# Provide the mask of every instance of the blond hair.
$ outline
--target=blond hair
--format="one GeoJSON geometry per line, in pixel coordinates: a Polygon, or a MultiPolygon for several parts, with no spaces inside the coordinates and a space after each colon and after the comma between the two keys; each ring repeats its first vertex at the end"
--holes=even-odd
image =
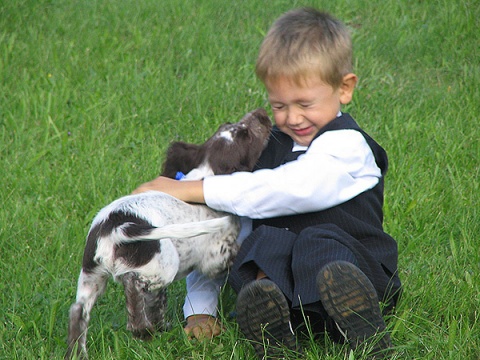
{"type": "Polygon", "coordinates": [[[281,77],[286,77],[299,84],[304,83],[309,77],[318,75],[321,80],[335,88],[340,86],[345,75],[352,72],[353,53],[350,32],[344,24],[326,13],[310,8],[302,8],[289,11],[275,21],[261,45],[256,65],[256,74],[263,83],[271,82],[281,77]]]}

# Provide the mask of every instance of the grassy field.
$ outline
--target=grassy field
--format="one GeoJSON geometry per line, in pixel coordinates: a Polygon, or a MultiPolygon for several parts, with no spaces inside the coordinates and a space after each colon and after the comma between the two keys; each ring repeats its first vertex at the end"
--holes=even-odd
{"type": "MultiPolygon", "coordinates": [[[[264,89],[254,75],[254,65],[259,45],[271,22],[287,9],[310,4],[332,12],[352,28],[355,46],[356,72],[361,79],[352,103],[346,110],[388,150],[391,167],[386,182],[385,229],[398,240],[400,253],[399,268],[406,289],[396,312],[388,321],[395,345],[394,359],[479,359],[480,349],[480,131],[477,123],[480,100],[480,7],[476,1],[459,0],[419,1],[373,0],[317,1],[273,1],[115,0],[21,0],[0,2],[0,169],[2,181],[0,192],[0,359],[58,359],[65,353],[68,310],[74,299],[86,232],[94,215],[101,207],[157,175],[167,143],[174,140],[201,142],[223,121],[236,120],[251,109],[267,105],[264,89]]],[[[122,287],[111,283],[92,314],[88,343],[90,359],[251,359],[254,353],[229,316],[234,306],[234,294],[227,288],[222,299],[222,315],[228,330],[220,337],[208,342],[189,341],[182,332],[184,284],[180,281],[170,288],[169,317],[173,328],[148,343],[135,340],[127,330],[122,287]]],[[[303,359],[363,359],[364,355],[326,340],[306,340],[303,359]]]]}

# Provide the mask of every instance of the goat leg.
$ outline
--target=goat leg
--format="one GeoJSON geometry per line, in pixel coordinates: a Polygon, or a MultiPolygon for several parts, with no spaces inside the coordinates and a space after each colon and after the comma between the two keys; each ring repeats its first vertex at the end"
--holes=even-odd
{"type": "Polygon", "coordinates": [[[154,326],[149,319],[147,313],[145,294],[147,291],[145,283],[141,281],[135,273],[129,272],[124,275],[122,280],[126,299],[126,304],[128,315],[127,329],[132,332],[133,336],[145,340],[150,340],[154,331],[154,326]]]}

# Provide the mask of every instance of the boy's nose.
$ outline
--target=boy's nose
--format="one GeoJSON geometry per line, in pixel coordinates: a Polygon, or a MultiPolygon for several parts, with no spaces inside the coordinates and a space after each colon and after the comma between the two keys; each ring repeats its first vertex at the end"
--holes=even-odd
{"type": "Polygon", "coordinates": [[[303,116],[297,111],[293,110],[289,110],[288,113],[287,117],[287,121],[290,126],[295,126],[301,124],[303,120],[303,116]]]}

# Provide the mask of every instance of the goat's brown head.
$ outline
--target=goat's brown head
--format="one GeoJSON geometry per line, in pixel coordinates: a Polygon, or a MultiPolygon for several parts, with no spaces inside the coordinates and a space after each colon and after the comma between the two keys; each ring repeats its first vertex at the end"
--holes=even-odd
{"type": "Polygon", "coordinates": [[[172,143],[167,151],[166,159],[163,166],[162,175],[173,179],[178,171],[186,174],[195,168],[208,163],[215,175],[228,174],[238,171],[251,171],[256,163],[267,143],[272,125],[272,123],[265,110],[260,108],[253,111],[247,114],[237,123],[227,123],[220,126],[213,136],[202,145],[189,144],[182,142],[178,142],[172,143]]]}

